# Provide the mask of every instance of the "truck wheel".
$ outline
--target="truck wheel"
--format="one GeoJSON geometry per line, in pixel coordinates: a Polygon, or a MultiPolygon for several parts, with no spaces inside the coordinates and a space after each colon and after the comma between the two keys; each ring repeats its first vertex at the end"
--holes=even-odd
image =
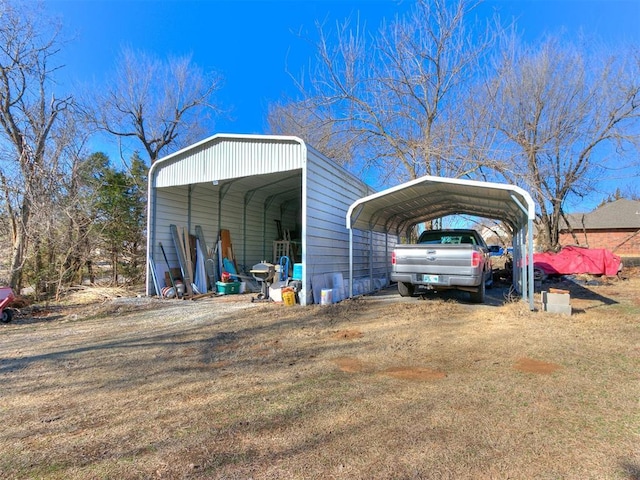
{"type": "Polygon", "coordinates": [[[486,288],[489,289],[493,288],[494,284],[494,276],[493,271],[491,271],[488,282],[486,284],[486,288]]]}
{"type": "Polygon", "coordinates": [[[470,298],[473,303],[484,303],[485,299],[485,291],[486,287],[484,282],[483,280],[478,288],[477,292],[470,292],[470,298]]]}
{"type": "Polygon", "coordinates": [[[13,317],[13,312],[11,309],[5,308],[0,315],[0,322],[3,323],[10,323],[13,317]]]}
{"type": "Polygon", "coordinates": [[[543,282],[547,279],[547,276],[544,271],[540,268],[534,267],[534,281],[538,281],[543,282]]]}
{"type": "Polygon", "coordinates": [[[398,288],[399,294],[403,297],[412,296],[414,292],[414,287],[411,283],[398,282],[398,288]]]}

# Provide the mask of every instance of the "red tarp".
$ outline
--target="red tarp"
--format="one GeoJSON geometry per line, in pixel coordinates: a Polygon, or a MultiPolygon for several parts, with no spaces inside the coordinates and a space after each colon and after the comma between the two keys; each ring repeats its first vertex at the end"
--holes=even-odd
{"type": "Polygon", "coordinates": [[[533,257],[534,267],[539,268],[547,275],[554,275],[587,274],[613,276],[617,275],[621,261],[620,257],[605,249],[590,249],[581,247],[569,246],[564,248],[557,253],[534,253],[533,257]]]}

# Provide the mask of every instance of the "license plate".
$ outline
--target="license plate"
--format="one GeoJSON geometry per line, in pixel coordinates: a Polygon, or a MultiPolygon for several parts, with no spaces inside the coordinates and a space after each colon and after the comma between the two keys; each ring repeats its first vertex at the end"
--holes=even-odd
{"type": "Polygon", "coordinates": [[[432,283],[438,283],[439,281],[439,276],[437,275],[423,275],[423,282],[432,283]]]}

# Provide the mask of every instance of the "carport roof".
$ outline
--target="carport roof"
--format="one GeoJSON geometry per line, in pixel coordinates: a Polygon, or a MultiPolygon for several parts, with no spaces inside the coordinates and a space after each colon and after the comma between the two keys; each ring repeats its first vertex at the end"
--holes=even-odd
{"type": "Polygon", "coordinates": [[[352,204],[347,214],[347,228],[399,234],[419,223],[454,214],[465,214],[505,221],[515,230],[525,227],[535,216],[535,204],[528,192],[514,185],[430,176],[425,176],[360,199],[352,204]]]}

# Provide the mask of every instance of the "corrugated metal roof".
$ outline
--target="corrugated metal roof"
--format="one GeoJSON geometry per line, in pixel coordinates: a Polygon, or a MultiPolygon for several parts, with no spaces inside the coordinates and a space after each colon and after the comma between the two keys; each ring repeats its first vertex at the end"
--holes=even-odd
{"type": "Polygon", "coordinates": [[[293,170],[302,168],[306,160],[306,144],[297,137],[277,136],[217,134],[204,140],[156,161],[150,171],[150,184],[157,188],[217,181],[293,170]],[[226,161],[231,158],[239,160],[232,162],[226,161]]]}
{"type": "Polygon", "coordinates": [[[453,214],[466,214],[501,220],[511,225],[517,230],[535,218],[535,210],[533,201],[528,193],[517,186],[459,179],[426,176],[360,199],[352,205],[347,215],[347,228],[384,232],[403,233],[409,228],[419,223],[453,214]]]}
{"type": "MultiPolygon", "coordinates": [[[[635,201],[627,199],[618,199],[618,200],[605,204],[590,213],[582,213],[566,215],[572,230],[593,229],[640,229],[640,201],[635,201]]],[[[566,223],[563,219],[561,226],[566,229],[566,223]]]]}

